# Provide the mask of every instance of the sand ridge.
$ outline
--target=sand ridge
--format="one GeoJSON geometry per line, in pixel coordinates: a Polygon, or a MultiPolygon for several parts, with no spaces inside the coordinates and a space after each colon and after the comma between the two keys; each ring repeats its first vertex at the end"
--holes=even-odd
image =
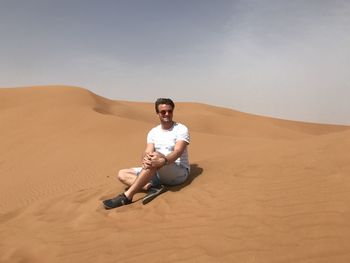
{"type": "Polygon", "coordinates": [[[62,86],[24,87],[22,88],[0,89],[0,262],[248,262],[348,262],[350,258],[350,215],[348,206],[350,199],[350,127],[294,122],[247,114],[232,110],[196,103],[176,103],[175,120],[185,123],[191,130],[191,144],[189,148],[192,172],[189,182],[181,187],[175,187],[145,206],[138,202],[109,212],[101,208],[100,201],[116,194],[125,188],[114,179],[117,170],[137,164],[144,148],[146,132],[158,122],[152,104],[109,100],[82,88],[62,86]]]}

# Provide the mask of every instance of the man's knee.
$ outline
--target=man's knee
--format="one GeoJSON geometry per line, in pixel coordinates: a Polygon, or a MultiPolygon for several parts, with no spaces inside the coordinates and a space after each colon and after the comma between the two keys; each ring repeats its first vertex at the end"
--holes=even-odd
{"type": "Polygon", "coordinates": [[[136,176],[136,172],[132,169],[122,169],[120,170],[119,170],[117,175],[117,179],[124,183],[130,183],[130,180],[135,180],[136,176]]]}
{"type": "Polygon", "coordinates": [[[126,173],[127,169],[122,169],[118,171],[117,175],[117,179],[122,182],[125,181],[126,177],[126,173]]]}

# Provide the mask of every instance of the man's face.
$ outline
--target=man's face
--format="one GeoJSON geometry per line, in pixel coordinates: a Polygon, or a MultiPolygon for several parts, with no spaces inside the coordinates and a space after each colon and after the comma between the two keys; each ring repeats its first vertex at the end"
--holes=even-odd
{"type": "Polygon", "coordinates": [[[167,123],[172,122],[173,112],[173,108],[169,105],[165,104],[162,104],[158,105],[158,115],[160,119],[161,122],[163,122],[167,123]]]}

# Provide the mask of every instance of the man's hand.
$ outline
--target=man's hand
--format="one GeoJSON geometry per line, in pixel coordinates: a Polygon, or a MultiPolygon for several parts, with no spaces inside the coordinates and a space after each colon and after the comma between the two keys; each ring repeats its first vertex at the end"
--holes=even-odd
{"type": "Polygon", "coordinates": [[[162,154],[158,152],[151,152],[153,153],[149,153],[144,156],[142,166],[143,169],[155,168],[159,168],[163,166],[165,161],[165,156],[162,154]]]}

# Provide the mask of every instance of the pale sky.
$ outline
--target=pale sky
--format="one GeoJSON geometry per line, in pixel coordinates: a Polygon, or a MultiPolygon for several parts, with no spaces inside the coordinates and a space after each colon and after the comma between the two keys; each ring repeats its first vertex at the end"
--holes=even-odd
{"type": "Polygon", "coordinates": [[[153,102],[157,97],[172,97],[175,101],[201,102],[256,114],[288,119],[323,123],[350,124],[350,0],[238,0],[86,0],[0,0],[0,87],[9,87],[58,84],[81,86],[109,99],[153,102]]]}

